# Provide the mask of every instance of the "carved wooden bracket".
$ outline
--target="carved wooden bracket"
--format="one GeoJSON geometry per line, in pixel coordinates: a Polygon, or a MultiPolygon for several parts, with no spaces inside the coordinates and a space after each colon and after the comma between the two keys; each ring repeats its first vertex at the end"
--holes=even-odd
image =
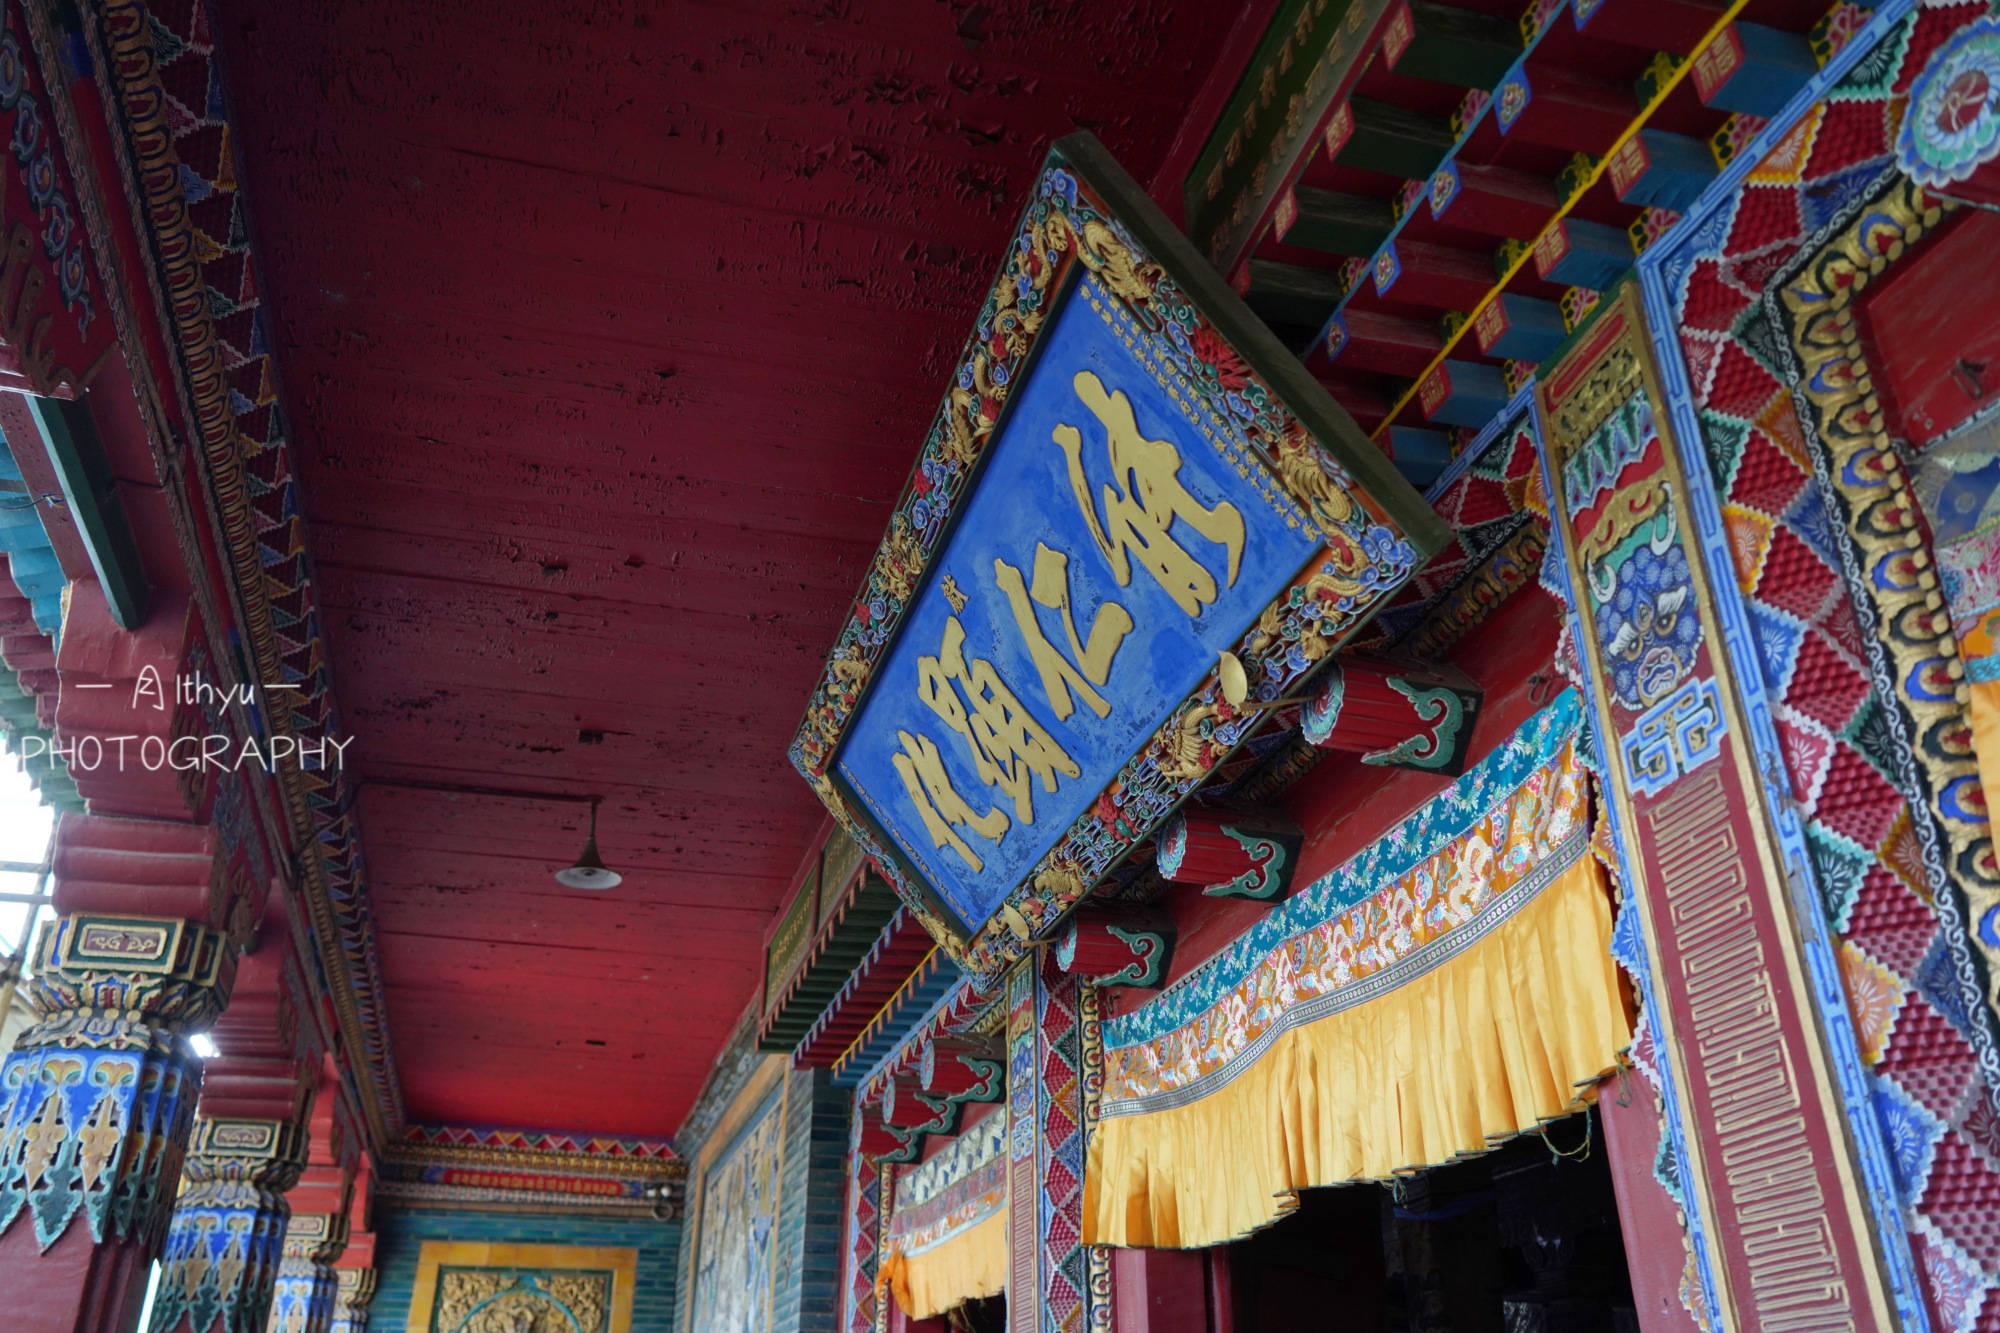
{"type": "Polygon", "coordinates": [[[1300,713],[1304,737],[1316,746],[1358,753],[1363,763],[1408,768],[1453,775],[1461,771],[1483,697],[1481,689],[1461,673],[1447,667],[1419,667],[1350,657],[1335,663],[1300,713]]]}
{"type": "Polygon", "coordinates": [[[864,1108],[859,1113],[862,1120],[857,1144],[858,1150],[864,1157],[872,1160],[894,1150],[901,1145],[901,1140],[891,1132],[871,1110],[864,1108]]]}
{"type": "Polygon", "coordinates": [[[940,1049],[936,1043],[926,1042],[921,1055],[918,1078],[927,1098],[940,1098],[958,1105],[1003,1101],[1005,1094],[1005,1070],[1002,1060],[940,1049]]]}
{"type": "Polygon", "coordinates": [[[885,1085],[881,1101],[882,1118],[885,1124],[914,1135],[931,1134],[951,1135],[957,1132],[963,1103],[924,1092],[913,1080],[897,1079],[885,1085]]]}
{"type": "Polygon", "coordinates": [[[1189,806],[1164,825],[1158,844],[1157,864],[1161,876],[1171,882],[1200,885],[1209,896],[1246,898],[1266,902],[1282,898],[1289,890],[1301,837],[1296,825],[1280,813],[1265,811],[1230,811],[1189,806]]]}
{"type": "Polygon", "coordinates": [[[1098,986],[1160,987],[1164,982],[1175,938],[1172,926],[1160,915],[1085,908],[1074,915],[1057,945],[1055,956],[1060,969],[1098,986]]]}

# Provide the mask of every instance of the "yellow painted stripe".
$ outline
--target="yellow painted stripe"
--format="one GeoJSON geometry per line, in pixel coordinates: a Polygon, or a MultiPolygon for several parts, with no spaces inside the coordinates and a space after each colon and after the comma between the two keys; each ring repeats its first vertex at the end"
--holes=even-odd
{"type": "Polygon", "coordinates": [[[1380,441],[1421,389],[1422,385],[1441,364],[1452,356],[1459,343],[1472,331],[1484,309],[1491,305],[1532,257],[1538,244],[1596,185],[1621,147],[1638,133],[1687,75],[1699,56],[1747,6],[1750,0],[1733,0],[1694,50],[1662,84],[1657,93],[1606,151],[1582,188],[1566,201],[1474,309],[1463,324],[1402,397],[1397,400],[1370,437],[1380,441]]]}
{"type": "Polygon", "coordinates": [[[831,1072],[839,1074],[856,1054],[860,1047],[870,1040],[895,1014],[907,1000],[912,987],[928,978],[932,965],[938,960],[938,950],[935,945],[924,957],[906,980],[870,1019],[857,1036],[833,1063],[831,1072]]]}

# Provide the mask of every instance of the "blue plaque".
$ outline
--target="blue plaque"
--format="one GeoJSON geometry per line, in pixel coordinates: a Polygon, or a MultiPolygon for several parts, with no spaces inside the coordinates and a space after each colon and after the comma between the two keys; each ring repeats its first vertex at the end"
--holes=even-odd
{"type": "Polygon", "coordinates": [[[1054,926],[1117,859],[1146,838],[1248,732],[1253,714],[1229,706],[1216,680],[1220,653],[1237,654],[1258,696],[1272,698],[1315,668],[1419,567],[1445,530],[1410,487],[1085,134],[1055,147],[793,748],[792,759],[962,967],[989,976],[1054,926]]]}
{"type": "Polygon", "coordinates": [[[1151,332],[1086,272],[1047,329],[1032,374],[1015,393],[977,483],[905,612],[903,623],[835,757],[839,776],[968,930],[990,916],[1168,715],[1212,669],[1319,546],[1299,506],[1248,459],[1251,449],[1240,428],[1195,394],[1151,332]]]}

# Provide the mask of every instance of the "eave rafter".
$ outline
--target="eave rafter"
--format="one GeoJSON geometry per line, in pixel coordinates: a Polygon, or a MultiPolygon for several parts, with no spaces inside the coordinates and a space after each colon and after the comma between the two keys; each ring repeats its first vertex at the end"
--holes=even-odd
{"type": "MultiPolygon", "coordinates": [[[[1345,9],[1352,18],[1374,17],[1342,90],[1267,168],[1269,201],[1216,257],[1257,312],[1293,344],[1310,370],[1420,486],[1469,441],[1702,188],[1866,16],[1856,5],[1786,0],[1535,0],[1523,10],[1509,0],[1394,1],[1378,9],[1357,1],[1345,9]]],[[[1301,49],[1286,57],[1337,64],[1321,50],[1301,49]]]]}

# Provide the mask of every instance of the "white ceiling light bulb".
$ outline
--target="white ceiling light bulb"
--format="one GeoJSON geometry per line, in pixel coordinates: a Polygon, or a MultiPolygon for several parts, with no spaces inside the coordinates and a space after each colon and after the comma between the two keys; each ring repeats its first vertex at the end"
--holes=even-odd
{"type": "Polygon", "coordinates": [[[584,890],[607,890],[617,886],[623,880],[621,875],[605,866],[599,855],[595,839],[595,831],[597,807],[601,798],[593,797],[591,801],[590,825],[586,843],[575,864],[567,868],[554,872],[554,878],[563,886],[584,890]]]}

